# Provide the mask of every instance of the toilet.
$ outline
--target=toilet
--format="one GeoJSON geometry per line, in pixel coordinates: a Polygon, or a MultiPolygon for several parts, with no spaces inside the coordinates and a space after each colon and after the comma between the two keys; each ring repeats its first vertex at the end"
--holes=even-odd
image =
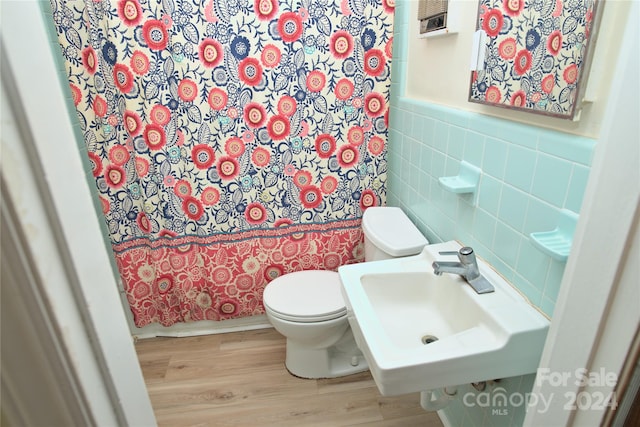
{"type": "MultiPolygon", "coordinates": [[[[264,288],[263,301],[267,317],[275,329],[286,338],[286,351],[285,366],[291,374],[304,378],[334,378],[368,370],[367,363],[357,346],[348,323],[346,306],[342,295],[339,273],[325,270],[306,270],[287,274],[273,280],[264,288]]],[[[364,213],[362,220],[365,245],[365,261],[374,261],[418,254],[429,242],[399,207],[370,207],[364,213]]]]}

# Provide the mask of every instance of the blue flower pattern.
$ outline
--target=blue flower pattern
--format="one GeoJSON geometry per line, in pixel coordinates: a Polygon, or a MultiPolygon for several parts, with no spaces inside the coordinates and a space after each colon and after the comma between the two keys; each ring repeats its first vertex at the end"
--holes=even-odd
{"type": "MultiPolygon", "coordinates": [[[[344,263],[361,260],[359,220],[365,208],[386,203],[386,149],[388,108],[376,102],[389,99],[393,9],[390,0],[165,0],[158,2],[139,0],[51,0],[52,11],[72,94],[114,251],[137,325],[235,317],[261,312],[260,297],[266,278],[273,279],[276,263],[283,272],[304,268],[336,268],[335,255],[344,263]],[[281,243],[273,250],[285,252],[300,229],[308,234],[309,243],[301,246],[300,259],[317,253],[318,259],[300,264],[260,255],[259,248],[253,255],[264,264],[255,272],[238,251],[255,236],[270,236],[281,243]],[[233,272],[225,282],[196,282],[194,266],[167,275],[155,254],[162,252],[171,259],[192,244],[200,246],[198,258],[209,269],[221,264],[233,272]],[[364,63],[364,54],[373,48],[385,53],[384,73],[370,74],[364,63]],[[336,33],[348,33],[346,58],[337,55],[336,33]],[[317,145],[326,134],[336,142],[331,153],[317,153],[317,145]],[[244,274],[251,274],[254,286],[237,293],[244,274]],[[363,141],[349,140],[349,130],[355,127],[363,128],[363,141]],[[182,286],[173,297],[163,293],[177,282],[182,286]],[[147,291],[157,298],[147,304],[147,291]],[[180,309],[173,307],[179,292],[180,309]]],[[[216,280],[224,275],[211,271],[216,280]]]]}

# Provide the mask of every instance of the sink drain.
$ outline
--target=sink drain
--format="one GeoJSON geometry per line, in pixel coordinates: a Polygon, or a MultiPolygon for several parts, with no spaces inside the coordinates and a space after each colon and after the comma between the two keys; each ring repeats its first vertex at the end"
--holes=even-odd
{"type": "Polygon", "coordinates": [[[421,342],[425,345],[432,343],[438,340],[438,339],[436,336],[432,335],[426,335],[421,338],[421,342]]]}

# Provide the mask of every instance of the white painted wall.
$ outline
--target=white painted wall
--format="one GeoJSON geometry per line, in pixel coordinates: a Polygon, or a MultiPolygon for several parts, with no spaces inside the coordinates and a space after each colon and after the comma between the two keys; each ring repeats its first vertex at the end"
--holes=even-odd
{"type": "Polygon", "coordinates": [[[527,415],[524,426],[561,425],[599,425],[607,408],[595,406],[600,396],[608,396],[615,388],[616,383],[606,382],[606,374],[618,375],[626,359],[631,343],[640,324],[640,284],[638,280],[640,273],[639,245],[640,199],[640,125],[639,81],[640,69],[638,54],[640,1],[634,0],[631,6],[619,60],[616,64],[611,96],[598,144],[572,249],[567,265],[554,315],[540,365],[550,373],[543,380],[539,375],[532,393],[552,399],[549,411],[540,412],[534,408],[527,415]],[[595,374],[595,380],[604,380],[599,384],[583,386],[574,373],[578,367],[595,374]],[[581,410],[570,411],[572,397],[578,397],[582,392],[584,397],[575,404],[581,410]],[[558,375],[568,374],[567,381],[549,381],[551,373],[558,375]]]}
{"type": "Polygon", "coordinates": [[[2,2],[0,35],[2,40],[3,88],[12,88],[14,98],[2,91],[3,110],[11,110],[15,118],[3,124],[2,135],[2,175],[7,184],[7,197],[18,213],[40,276],[44,284],[45,299],[49,301],[61,334],[61,339],[77,373],[94,418],[99,425],[155,426],[155,420],[128,328],[99,224],[94,209],[81,158],[65,108],[64,95],[58,83],[55,64],[38,1],[22,1],[2,2]]]}

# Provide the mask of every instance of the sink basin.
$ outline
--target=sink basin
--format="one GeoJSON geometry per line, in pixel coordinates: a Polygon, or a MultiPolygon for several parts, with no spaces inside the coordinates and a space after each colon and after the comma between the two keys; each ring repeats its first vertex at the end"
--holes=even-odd
{"type": "Polygon", "coordinates": [[[439,251],[458,251],[461,246],[455,241],[428,246],[416,256],[344,266],[339,268],[343,294],[346,302],[349,322],[358,345],[368,362],[375,381],[381,393],[388,396],[532,373],[537,370],[549,324],[547,318],[538,311],[517,291],[482,260],[478,260],[480,272],[495,288],[495,292],[479,295],[458,275],[446,274],[435,276],[431,265],[434,260],[457,260],[456,256],[439,255],[439,251]]]}

